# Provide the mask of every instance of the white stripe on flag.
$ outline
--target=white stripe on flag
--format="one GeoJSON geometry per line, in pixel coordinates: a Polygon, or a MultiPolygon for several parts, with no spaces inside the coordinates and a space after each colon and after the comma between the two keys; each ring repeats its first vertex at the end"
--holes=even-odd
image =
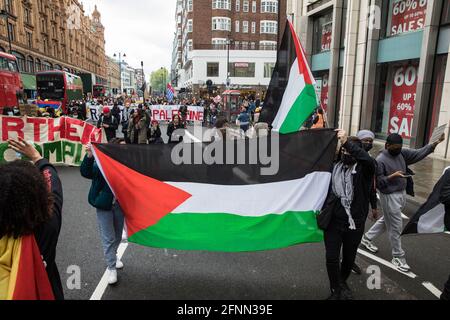
{"type": "Polygon", "coordinates": [[[242,216],[257,217],[263,216],[269,214],[283,214],[290,211],[299,212],[316,211],[320,211],[327,196],[328,188],[331,178],[331,174],[327,172],[314,172],[301,179],[274,183],[251,185],[237,185],[233,186],[192,183],[166,182],[189,193],[193,196],[175,209],[172,213],[222,213],[233,214],[242,216]]]}

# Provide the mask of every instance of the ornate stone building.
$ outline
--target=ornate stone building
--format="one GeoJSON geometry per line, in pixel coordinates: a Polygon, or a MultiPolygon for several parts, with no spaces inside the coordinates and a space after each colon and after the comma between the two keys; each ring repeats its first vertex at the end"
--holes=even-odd
{"type": "Polygon", "coordinates": [[[101,16],[96,7],[91,16],[86,16],[82,4],[77,0],[4,0],[0,5],[3,13],[0,17],[0,51],[10,52],[17,57],[20,72],[33,74],[39,71],[57,69],[75,73],[91,73],[95,75],[97,83],[107,84],[107,68],[105,53],[104,28],[101,22],[101,16]]]}

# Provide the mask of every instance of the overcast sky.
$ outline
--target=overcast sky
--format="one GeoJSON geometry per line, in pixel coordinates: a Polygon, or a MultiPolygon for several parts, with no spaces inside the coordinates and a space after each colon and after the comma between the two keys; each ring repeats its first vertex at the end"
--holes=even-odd
{"type": "Polygon", "coordinates": [[[80,0],[84,4],[85,14],[91,14],[96,4],[102,16],[102,22],[106,30],[105,36],[106,44],[106,54],[110,56],[119,52],[126,53],[127,57],[125,61],[135,68],[140,67],[140,62],[144,61],[144,67],[147,79],[152,71],[164,66],[170,70],[172,51],[172,46],[175,29],[175,16],[176,0],[80,0]]]}

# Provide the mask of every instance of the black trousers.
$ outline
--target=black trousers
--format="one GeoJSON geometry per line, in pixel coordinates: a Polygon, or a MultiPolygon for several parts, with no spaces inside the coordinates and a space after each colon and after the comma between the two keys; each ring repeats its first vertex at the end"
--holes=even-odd
{"type": "Polygon", "coordinates": [[[445,285],[444,291],[443,292],[441,296],[441,300],[450,300],[450,275],[449,278],[446,284],[445,285]]]}
{"type": "Polygon", "coordinates": [[[357,230],[351,230],[346,226],[333,220],[330,224],[329,228],[325,231],[326,263],[330,283],[331,291],[340,290],[341,286],[341,282],[345,282],[349,277],[356,258],[357,250],[361,242],[364,232],[364,226],[357,226],[357,230]],[[341,255],[341,249],[342,251],[342,262],[340,261],[341,255]]]}

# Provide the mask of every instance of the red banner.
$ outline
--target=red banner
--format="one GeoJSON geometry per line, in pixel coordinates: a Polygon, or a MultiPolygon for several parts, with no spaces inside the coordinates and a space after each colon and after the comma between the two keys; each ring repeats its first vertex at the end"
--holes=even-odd
{"type": "Polygon", "coordinates": [[[332,22],[330,22],[328,23],[323,25],[322,28],[322,33],[321,50],[322,52],[327,51],[329,51],[331,48],[332,34],[332,26],[333,26],[332,22]]]}
{"type": "Polygon", "coordinates": [[[329,76],[330,75],[326,74],[323,76],[322,83],[321,96],[320,98],[321,106],[326,113],[328,110],[328,100],[329,94],[328,96],[329,89],[328,91],[329,86],[328,85],[329,80],[329,76]]]}
{"type": "Polygon", "coordinates": [[[391,35],[395,35],[418,30],[423,29],[425,22],[426,12],[428,0],[394,0],[393,2],[391,16],[392,14],[391,25],[391,35]]]}
{"type": "Polygon", "coordinates": [[[406,66],[397,67],[394,71],[392,86],[389,130],[389,134],[396,133],[400,134],[403,138],[407,139],[411,138],[411,132],[414,115],[416,95],[418,66],[416,65],[404,65],[406,66]]]}

